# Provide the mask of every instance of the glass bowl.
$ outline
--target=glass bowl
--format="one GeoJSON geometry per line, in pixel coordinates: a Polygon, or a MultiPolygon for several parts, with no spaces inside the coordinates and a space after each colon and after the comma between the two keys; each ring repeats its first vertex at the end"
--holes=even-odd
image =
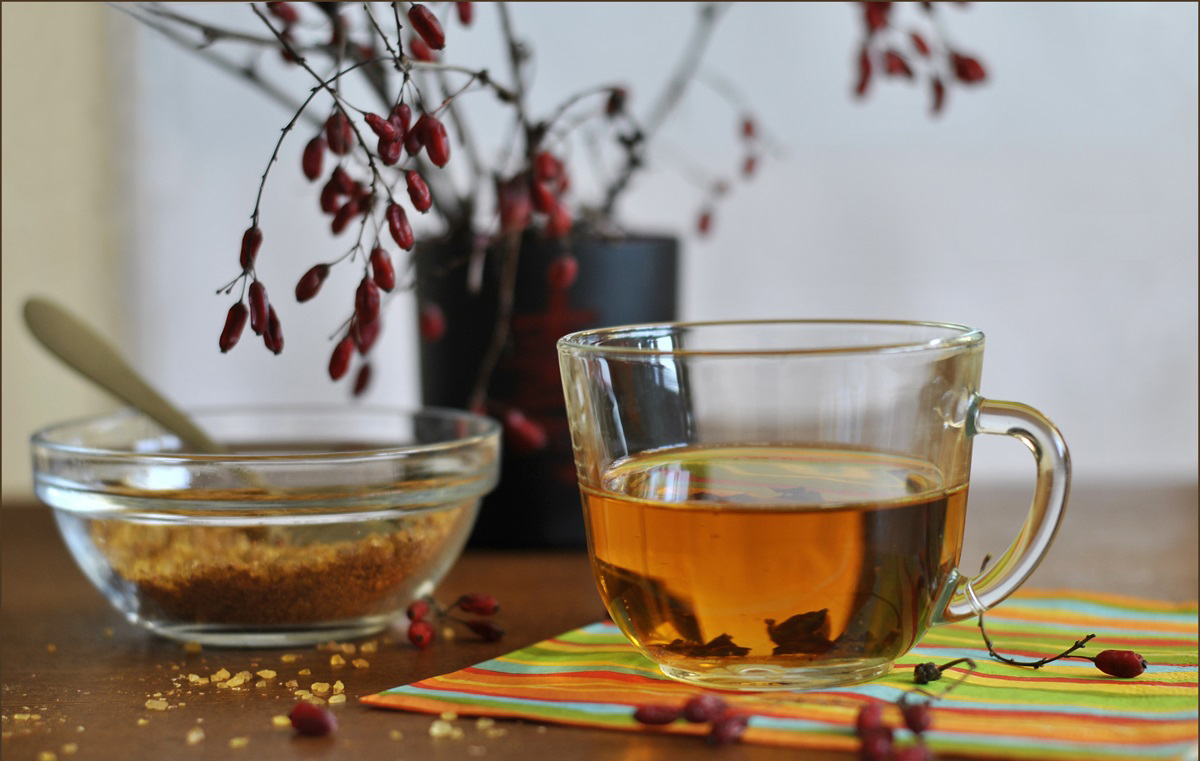
{"type": "Polygon", "coordinates": [[[32,436],[34,483],[39,499],[53,509],[62,536],[82,571],[127,619],[168,638],[219,646],[288,646],[364,636],[386,628],[417,597],[430,594],[461,553],[476,517],[480,499],[496,485],[499,468],[499,425],[488,417],[441,409],[256,407],[196,411],[191,417],[230,454],[195,454],[151,419],[131,410],[48,427],[32,436]]]}

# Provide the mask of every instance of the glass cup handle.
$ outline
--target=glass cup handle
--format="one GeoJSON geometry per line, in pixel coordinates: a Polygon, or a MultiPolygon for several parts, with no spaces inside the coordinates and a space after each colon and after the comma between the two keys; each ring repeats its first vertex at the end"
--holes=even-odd
{"type": "Polygon", "coordinates": [[[1065,442],[1058,430],[1043,414],[1028,406],[1013,402],[988,400],[977,397],[968,416],[967,434],[1002,434],[1018,438],[1032,451],[1037,467],[1036,486],[1030,511],[1016,539],[994,565],[973,578],[965,578],[955,572],[946,588],[953,592],[937,623],[948,623],[969,618],[995,606],[1017,589],[1034,571],[1050,547],[1064,514],[1070,483],[1070,458],[1065,442]]]}

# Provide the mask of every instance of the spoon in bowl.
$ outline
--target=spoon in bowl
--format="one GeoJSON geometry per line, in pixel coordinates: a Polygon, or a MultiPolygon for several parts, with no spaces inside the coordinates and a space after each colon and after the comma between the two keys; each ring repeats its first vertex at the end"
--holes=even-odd
{"type": "Polygon", "coordinates": [[[24,311],[26,325],[37,340],[66,364],[119,399],[142,412],[176,435],[196,452],[221,455],[226,449],[213,440],[186,415],[156,390],[130,366],[114,346],[82,320],[50,300],[34,297],[25,302],[24,311]]]}

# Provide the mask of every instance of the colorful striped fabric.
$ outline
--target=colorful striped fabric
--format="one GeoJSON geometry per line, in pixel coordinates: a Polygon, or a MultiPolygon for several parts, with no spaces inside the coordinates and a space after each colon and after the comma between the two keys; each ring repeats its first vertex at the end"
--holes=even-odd
{"type": "MultiPolygon", "coordinates": [[[[753,716],[742,741],[796,747],[855,750],[858,746],[852,727],[859,708],[869,702],[893,703],[911,687],[914,664],[971,657],[979,667],[935,705],[933,729],[926,735],[929,746],[938,754],[977,758],[1036,759],[1173,759],[1195,757],[1197,742],[1197,607],[1088,593],[1023,591],[987,615],[987,630],[998,650],[1009,657],[1034,659],[1057,653],[1089,632],[1097,636],[1082,652],[1094,655],[1104,649],[1136,649],[1150,664],[1145,673],[1135,679],[1119,679],[1102,674],[1088,660],[1064,658],[1035,671],[991,660],[974,621],[934,628],[887,676],[866,684],[836,689],[777,693],[720,693],[728,702],[753,716]]],[[[681,721],[662,727],[646,727],[632,720],[633,707],[648,703],[682,703],[701,690],[666,678],[625,640],[616,627],[606,622],[587,626],[466,669],[363,698],[371,706],[431,713],[454,711],[461,715],[502,717],[624,730],[700,734],[707,728],[681,721]]],[[[938,691],[964,671],[954,668],[928,687],[938,691]]],[[[888,707],[884,715],[890,725],[902,726],[897,708],[888,707]]],[[[905,730],[897,732],[897,743],[908,743],[905,730]]]]}

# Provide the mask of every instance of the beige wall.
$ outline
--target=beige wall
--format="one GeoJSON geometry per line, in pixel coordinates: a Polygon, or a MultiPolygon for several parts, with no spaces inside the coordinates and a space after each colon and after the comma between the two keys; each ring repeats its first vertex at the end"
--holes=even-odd
{"type": "Polygon", "coordinates": [[[128,49],[112,38],[114,11],[105,4],[61,3],[3,3],[2,8],[2,244],[2,419],[3,440],[2,485],[4,503],[32,498],[28,438],[36,428],[53,421],[108,409],[116,405],[37,346],[25,331],[20,309],[26,298],[35,294],[50,296],[68,304],[118,342],[123,332],[123,282],[117,166],[112,147],[116,120],[128,92],[114,77],[121,64],[110,52],[128,49]]]}

